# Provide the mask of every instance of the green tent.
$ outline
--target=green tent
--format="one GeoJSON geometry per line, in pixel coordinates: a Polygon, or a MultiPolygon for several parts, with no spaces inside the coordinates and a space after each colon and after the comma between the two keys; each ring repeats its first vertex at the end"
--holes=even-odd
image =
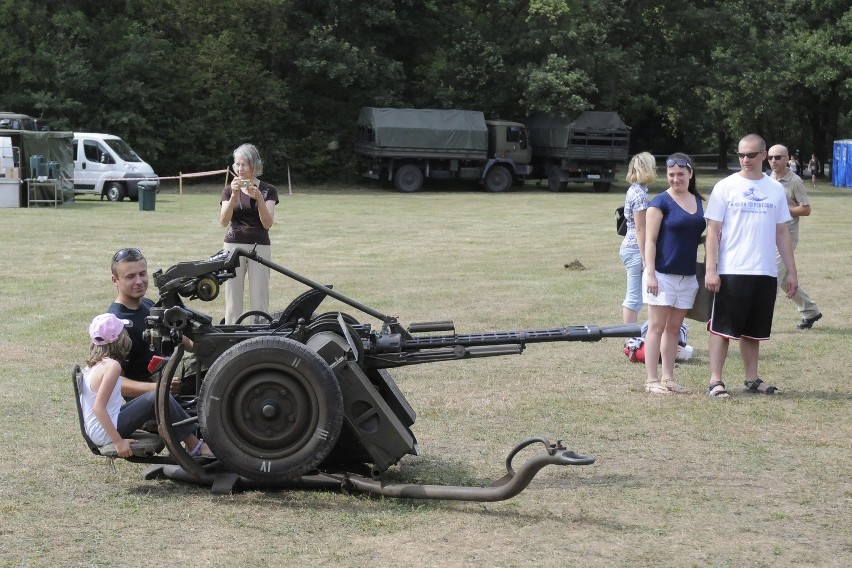
{"type": "MultiPolygon", "coordinates": [[[[19,161],[16,165],[19,169],[19,174],[24,183],[30,180],[35,180],[42,175],[59,181],[60,189],[63,203],[74,200],[73,177],[74,173],[73,150],[73,132],[0,130],[0,137],[9,137],[12,141],[12,146],[20,149],[19,161]],[[40,162],[44,167],[43,171],[32,172],[33,166],[40,162]]],[[[33,188],[34,193],[31,197],[37,200],[53,200],[53,190],[43,184],[33,188]]]]}

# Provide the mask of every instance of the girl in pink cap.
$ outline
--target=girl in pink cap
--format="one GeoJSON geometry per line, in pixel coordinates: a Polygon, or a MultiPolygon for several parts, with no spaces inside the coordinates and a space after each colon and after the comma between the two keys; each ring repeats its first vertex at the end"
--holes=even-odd
{"type": "MultiPolygon", "coordinates": [[[[132,342],[124,326],[132,325],[130,320],[119,319],[113,313],[97,315],[90,324],[89,333],[92,341],[86,367],[84,368],[80,396],[86,434],[97,446],[103,446],[111,442],[115,445],[118,455],[123,458],[132,457],[131,443],[136,441],[129,437],[148,420],[155,418],[156,391],[150,391],[125,403],[121,396],[121,361],[128,355],[132,342]]],[[[175,433],[182,439],[189,454],[194,457],[213,458],[210,448],[195,435],[197,424],[189,423],[175,426],[175,433]]],[[[173,397],[169,395],[170,413],[175,422],[182,422],[190,417],[173,397]]]]}

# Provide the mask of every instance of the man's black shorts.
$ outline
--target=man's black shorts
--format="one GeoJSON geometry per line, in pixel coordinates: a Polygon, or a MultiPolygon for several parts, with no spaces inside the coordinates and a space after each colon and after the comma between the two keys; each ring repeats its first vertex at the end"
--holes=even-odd
{"type": "Polygon", "coordinates": [[[708,327],[709,332],[731,339],[746,337],[758,340],[767,340],[770,336],[777,290],[777,278],[773,276],[743,275],[720,274],[721,283],[720,290],[714,296],[713,307],[708,327]]]}

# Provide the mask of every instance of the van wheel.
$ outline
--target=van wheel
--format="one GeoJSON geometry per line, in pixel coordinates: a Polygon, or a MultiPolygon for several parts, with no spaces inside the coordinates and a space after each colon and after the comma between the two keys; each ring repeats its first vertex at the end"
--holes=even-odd
{"type": "Polygon", "coordinates": [[[486,175],[485,182],[485,187],[488,192],[501,192],[507,190],[513,184],[513,177],[506,167],[497,165],[491,168],[486,175]]]}
{"type": "Polygon", "coordinates": [[[420,168],[412,164],[404,164],[395,171],[394,176],[394,185],[399,191],[408,193],[417,191],[422,187],[424,176],[420,168]]]}
{"type": "Polygon", "coordinates": [[[109,182],[104,192],[107,197],[109,201],[118,202],[123,200],[126,194],[125,188],[122,183],[116,182],[109,182]]]}
{"type": "Polygon", "coordinates": [[[593,185],[593,189],[595,193],[605,193],[609,191],[612,183],[600,182],[594,182],[593,185]]]}

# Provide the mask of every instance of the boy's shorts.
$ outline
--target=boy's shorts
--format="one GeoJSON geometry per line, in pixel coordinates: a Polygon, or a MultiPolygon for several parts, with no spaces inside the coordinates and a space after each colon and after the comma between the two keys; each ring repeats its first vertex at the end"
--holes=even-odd
{"type": "Polygon", "coordinates": [[[685,276],[655,272],[659,288],[657,296],[650,294],[647,290],[647,284],[644,272],[642,281],[643,301],[650,306],[671,306],[680,309],[688,309],[692,308],[699,287],[695,275],[685,276]]]}
{"type": "Polygon", "coordinates": [[[711,317],[708,323],[708,329],[711,333],[735,340],[745,337],[757,340],[767,340],[770,336],[777,290],[777,278],[772,276],[722,274],[720,290],[714,294],[711,317]]]}

